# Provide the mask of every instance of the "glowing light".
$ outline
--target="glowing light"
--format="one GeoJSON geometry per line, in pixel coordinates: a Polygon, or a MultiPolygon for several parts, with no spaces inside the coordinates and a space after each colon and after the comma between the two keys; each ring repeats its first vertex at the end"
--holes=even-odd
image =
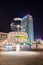
{"type": "Polygon", "coordinates": [[[9,55],[19,56],[17,55],[22,56],[32,56],[39,55],[39,53],[38,52],[28,51],[30,52],[24,51],[22,51],[18,53],[18,52],[11,51],[7,52],[9,51],[5,52],[0,52],[0,54],[9,55]]]}
{"type": "Polygon", "coordinates": [[[20,44],[17,44],[16,47],[16,51],[19,52],[20,50],[20,44]]]}
{"type": "Polygon", "coordinates": [[[42,42],[42,39],[40,37],[39,41],[42,42]]]}
{"type": "Polygon", "coordinates": [[[22,18],[14,18],[15,21],[20,20],[18,21],[22,21],[22,18]]]}
{"type": "Polygon", "coordinates": [[[18,29],[20,26],[21,25],[17,25],[18,29]]]}
{"type": "Polygon", "coordinates": [[[31,18],[32,20],[32,16],[30,15],[26,16],[24,16],[23,19],[27,18],[28,16],[30,20],[31,18]]]}
{"type": "Polygon", "coordinates": [[[10,25],[10,26],[14,26],[14,22],[13,21],[10,25]]]}
{"type": "Polygon", "coordinates": [[[13,44],[15,42],[20,42],[18,43],[25,42],[25,44],[28,40],[27,41],[28,37],[28,34],[25,32],[11,32],[7,35],[10,36],[12,42],[12,40],[14,40],[13,44]],[[22,41],[22,39],[23,39],[23,40],[22,41]]]}
{"type": "Polygon", "coordinates": [[[24,16],[23,19],[27,18],[27,16],[24,16]]]}
{"type": "Polygon", "coordinates": [[[10,45],[7,45],[4,47],[8,50],[12,50],[14,48],[10,45]]]}

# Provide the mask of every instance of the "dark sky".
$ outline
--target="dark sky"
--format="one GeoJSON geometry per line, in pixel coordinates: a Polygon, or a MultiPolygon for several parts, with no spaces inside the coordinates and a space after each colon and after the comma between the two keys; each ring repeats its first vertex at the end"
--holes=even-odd
{"type": "Polygon", "coordinates": [[[43,40],[43,2],[41,2],[41,0],[40,1],[36,0],[37,1],[33,0],[29,1],[30,0],[22,0],[18,1],[20,0],[10,1],[7,0],[5,1],[0,2],[0,31],[3,32],[1,31],[6,32],[7,32],[11,31],[10,26],[11,21],[13,21],[13,18],[18,17],[23,17],[30,12],[30,13],[33,17],[34,27],[34,32],[35,38],[40,38],[40,36],[43,40]]]}

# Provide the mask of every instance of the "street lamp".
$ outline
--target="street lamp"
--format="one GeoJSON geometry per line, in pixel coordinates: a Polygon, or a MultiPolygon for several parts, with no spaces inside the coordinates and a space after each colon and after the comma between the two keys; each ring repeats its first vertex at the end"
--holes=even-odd
{"type": "Polygon", "coordinates": [[[20,25],[17,25],[18,31],[19,32],[20,25]]]}
{"type": "MultiPolygon", "coordinates": [[[[19,52],[20,50],[20,45],[21,44],[16,44],[16,51],[19,52]]],[[[19,32],[20,25],[17,25],[18,31],[19,32]]],[[[19,38],[18,40],[17,38],[17,43],[18,43],[19,38]]],[[[19,33],[18,32],[18,34],[19,34],[19,33]]]]}

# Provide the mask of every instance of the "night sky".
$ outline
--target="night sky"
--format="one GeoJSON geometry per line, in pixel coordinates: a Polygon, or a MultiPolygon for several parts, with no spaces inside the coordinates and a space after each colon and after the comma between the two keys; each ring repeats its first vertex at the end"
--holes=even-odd
{"type": "Polygon", "coordinates": [[[28,15],[30,11],[30,13],[33,17],[34,27],[34,32],[35,38],[42,38],[43,40],[43,2],[41,2],[41,0],[40,1],[36,0],[37,1],[33,0],[29,1],[30,0],[22,0],[18,1],[20,0],[8,1],[8,0],[0,2],[0,32],[10,32],[11,31],[10,26],[10,24],[13,20],[13,18],[18,17],[24,17],[27,13],[28,15]]]}

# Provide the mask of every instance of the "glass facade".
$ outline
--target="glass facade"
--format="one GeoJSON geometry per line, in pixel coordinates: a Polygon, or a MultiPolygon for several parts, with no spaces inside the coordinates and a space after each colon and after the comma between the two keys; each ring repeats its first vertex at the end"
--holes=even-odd
{"type": "Polygon", "coordinates": [[[28,40],[32,42],[33,40],[34,42],[34,35],[33,24],[33,19],[31,15],[26,15],[28,16],[23,17],[23,19],[21,23],[21,30],[27,32],[28,34],[28,40]]]}

